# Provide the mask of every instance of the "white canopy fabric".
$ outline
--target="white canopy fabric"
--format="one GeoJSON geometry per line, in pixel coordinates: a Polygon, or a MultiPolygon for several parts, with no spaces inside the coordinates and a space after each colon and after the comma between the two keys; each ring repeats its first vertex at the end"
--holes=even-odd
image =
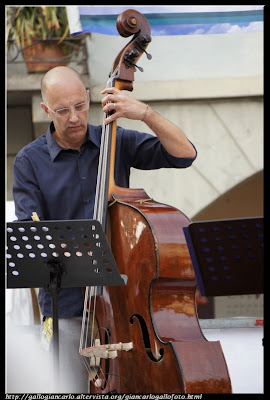
{"type": "MultiPolygon", "coordinates": [[[[34,312],[32,300],[31,289],[19,289],[6,289],[6,294],[5,298],[6,304],[6,323],[11,324],[17,326],[26,325],[30,325],[34,324],[34,312]]],[[[6,222],[12,222],[16,220],[14,201],[6,201],[6,222]]]]}

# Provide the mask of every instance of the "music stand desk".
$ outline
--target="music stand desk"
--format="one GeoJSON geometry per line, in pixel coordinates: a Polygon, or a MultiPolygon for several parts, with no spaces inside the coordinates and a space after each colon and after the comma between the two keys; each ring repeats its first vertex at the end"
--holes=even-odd
{"type": "Polygon", "coordinates": [[[95,286],[118,286],[126,284],[127,277],[120,274],[101,224],[96,220],[59,220],[54,221],[19,221],[7,223],[7,246],[6,250],[7,264],[7,288],[43,288],[50,294],[52,301],[53,329],[53,359],[54,377],[57,382],[59,371],[59,343],[58,320],[58,296],[61,288],[95,286]]]}
{"type": "Polygon", "coordinates": [[[263,217],[248,218],[219,220],[191,222],[189,226],[183,228],[196,277],[199,289],[202,296],[224,296],[248,294],[258,294],[263,293],[263,249],[264,245],[263,224],[263,217]]]}

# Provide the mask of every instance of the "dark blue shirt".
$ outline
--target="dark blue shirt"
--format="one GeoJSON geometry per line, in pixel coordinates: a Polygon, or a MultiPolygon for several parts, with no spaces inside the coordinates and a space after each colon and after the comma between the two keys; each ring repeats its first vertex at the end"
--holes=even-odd
{"type": "MultiPolygon", "coordinates": [[[[43,135],[23,148],[16,156],[14,166],[13,194],[15,205],[15,212],[18,220],[31,220],[32,212],[36,212],[41,220],[57,220],[92,219],[93,211],[102,126],[88,125],[87,135],[80,152],[76,150],[63,148],[55,140],[52,134],[55,126],[51,123],[47,132],[43,135]]],[[[130,168],[147,169],[170,168],[182,168],[189,167],[196,157],[192,158],[177,158],[170,155],[155,136],[146,133],[142,133],[132,130],[127,130],[117,126],[117,135],[115,165],[115,181],[118,186],[129,187],[130,168]]],[[[82,315],[83,303],[82,288],[62,288],[59,297],[59,317],[73,317],[82,315]]],[[[51,303],[49,294],[45,293],[44,289],[39,289],[39,302],[42,314],[46,316],[51,316],[51,303]]]]}

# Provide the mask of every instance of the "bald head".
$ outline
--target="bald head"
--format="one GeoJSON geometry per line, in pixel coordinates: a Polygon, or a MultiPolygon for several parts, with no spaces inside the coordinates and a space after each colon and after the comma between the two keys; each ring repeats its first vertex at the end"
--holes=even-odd
{"type": "Polygon", "coordinates": [[[67,83],[74,82],[81,83],[81,84],[85,90],[85,86],[79,73],[75,70],[69,67],[63,66],[59,66],[49,70],[43,77],[41,81],[41,93],[43,101],[46,102],[48,101],[48,91],[53,88],[54,90],[57,89],[61,90],[61,87],[66,86],[67,83]]]}

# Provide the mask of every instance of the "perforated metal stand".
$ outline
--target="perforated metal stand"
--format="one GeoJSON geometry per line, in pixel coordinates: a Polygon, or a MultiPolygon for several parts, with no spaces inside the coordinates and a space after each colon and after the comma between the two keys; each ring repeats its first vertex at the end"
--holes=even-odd
{"type": "Polygon", "coordinates": [[[263,293],[263,251],[264,244],[263,223],[263,217],[256,217],[252,218],[248,218],[221,220],[194,222],[187,227],[183,228],[192,262],[195,272],[200,292],[203,296],[223,296],[247,294],[259,294],[263,293]]]}
{"type": "Polygon", "coordinates": [[[40,221],[36,222],[28,221],[7,223],[7,246],[6,250],[7,264],[7,288],[43,288],[50,293],[52,301],[53,329],[53,367],[55,382],[57,384],[59,373],[59,343],[58,320],[58,295],[61,287],[110,286],[126,285],[127,277],[120,274],[100,223],[95,220],[73,220],[71,221],[40,221]]]}

